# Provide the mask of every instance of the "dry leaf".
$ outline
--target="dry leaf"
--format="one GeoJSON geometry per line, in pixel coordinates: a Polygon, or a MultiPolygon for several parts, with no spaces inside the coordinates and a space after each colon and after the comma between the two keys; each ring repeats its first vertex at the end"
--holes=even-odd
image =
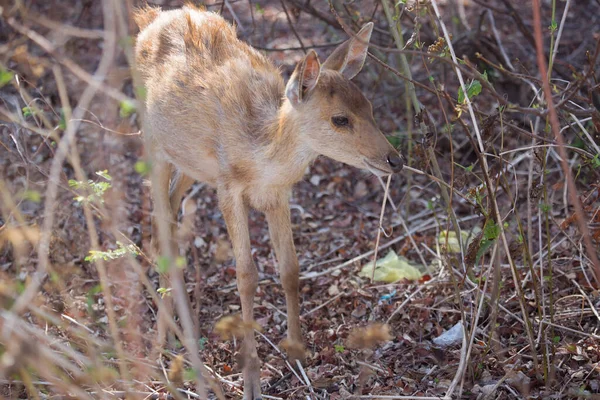
{"type": "Polygon", "coordinates": [[[171,382],[177,386],[181,386],[183,383],[184,363],[184,359],[183,355],[179,354],[173,360],[170,367],[168,374],[168,378],[171,382]]]}
{"type": "Polygon", "coordinates": [[[365,327],[353,329],[349,336],[347,342],[349,348],[362,349],[373,348],[380,344],[388,341],[392,339],[389,324],[374,323],[365,327]]]}
{"type": "Polygon", "coordinates": [[[254,321],[248,323],[243,321],[240,315],[232,315],[223,317],[215,324],[214,331],[224,340],[228,340],[234,337],[241,340],[249,330],[253,330],[262,331],[260,325],[254,321]]]}

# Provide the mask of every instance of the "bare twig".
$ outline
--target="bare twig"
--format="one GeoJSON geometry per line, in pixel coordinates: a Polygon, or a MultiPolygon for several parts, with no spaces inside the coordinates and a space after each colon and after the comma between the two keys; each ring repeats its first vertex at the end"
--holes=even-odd
{"type": "Polygon", "coordinates": [[[565,142],[563,136],[560,131],[560,123],[558,119],[558,115],[552,99],[552,93],[547,74],[548,70],[546,64],[543,48],[543,43],[541,27],[540,4],[540,0],[533,0],[532,5],[534,21],[534,29],[538,68],[542,79],[544,92],[549,111],[550,124],[554,136],[559,146],[558,150],[561,159],[560,164],[564,172],[569,193],[569,200],[572,206],[574,206],[577,223],[585,244],[587,254],[591,261],[590,267],[597,283],[600,284],[600,261],[596,252],[597,248],[593,245],[584,212],[580,201],[571,170],[568,164],[568,158],[565,147],[565,142]]]}
{"type": "Polygon", "coordinates": [[[388,175],[387,183],[385,188],[385,192],[382,205],[381,210],[378,229],[376,237],[373,260],[373,267],[371,277],[371,281],[373,281],[377,262],[377,256],[379,248],[379,244],[381,236],[381,232],[383,231],[383,219],[385,211],[385,207],[387,200],[391,179],[391,175],[388,175]]]}

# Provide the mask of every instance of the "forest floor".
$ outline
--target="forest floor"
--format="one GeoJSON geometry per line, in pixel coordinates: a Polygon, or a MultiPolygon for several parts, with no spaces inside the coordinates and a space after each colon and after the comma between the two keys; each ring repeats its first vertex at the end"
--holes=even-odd
{"type": "MultiPolygon", "coordinates": [[[[486,72],[489,82],[473,100],[489,170],[484,169],[467,103],[456,105],[459,84],[445,42],[439,42],[442,31],[429,0],[400,16],[410,64],[418,98],[426,112],[415,119],[404,81],[390,69],[403,71],[380,1],[334,2],[341,19],[354,31],[370,19],[375,22],[372,51],[387,67],[370,58],[355,82],[372,102],[377,124],[403,152],[413,168],[435,175],[436,164],[452,191],[450,212],[433,178],[406,171],[392,177],[384,216],[378,259],[393,250],[421,270],[421,279],[382,283],[358,274],[373,257],[385,188],[375,175],[320,157],[293,191],[291,209],[294,237],[301,268],[301,320],[306,349],[305,377],[291,370],[279,348],[286,334],[285,298],[264,215],[253,211],[250,217],[252,251],[260,276],[255,301],[255,320],[262,329],[257,338],[264,395],[287,399],[404,396],[443,398],[451,387],[455,399],[530,399],[600,398],[600,296],[590,254],[600,249],[600,135],[600,2],[556,2],[556,25],[562,32],[551,83],[568,157],[592,248],[583,240],[554,135],[549,127],[535,49],[533,16],[530,1],[438,1],[456,53],[466,70],[486,72]],[[362,328],[389,329],[390,339],[370,348],[347,339],[362,328]],[[462,250],[445,242],[454,217],[469,238],[462,250]],[[444,346],[436,338],[464,321],[466,332],[444,346]],[[495,205],[501,216],[501,226],[495,222],[495,205]],[[567,3],[571,5],[565,20],[561,20],[567,3]]],[[[0,398],[121,398],[167,398],[169,381],[183,398],[194,398],[194,384],[186,351],[178,341],[173,348],[156,349],[158,272],[150,257],[151,205],[149,182],[143,170],[144,149],[136,112],[102,88],[85,108],[64,164],[58,165],[55,195],[49,191],[54,163],[65,128],[65,99],[74,107],[82,98],[105,50],[102,1],[23,1],[21,7],[6,4],[0,24],[0,251],[0,398]],[[107,182],[101,201],[87,202],[95,226],[90,230],[85,207],[74,198],[87,186],[78,173],[95,182],[107,182]],[[98,263],[86,261],[96,240],[103,253],[110,290],[102,287],[98,263]],[[52,218],[46,255],[39,256],[48,218],[52,218]],[[111,313],[116,318],[119,346],[111,329],[111,313]]],[[[186,261],[185,278],[202,359],[227,398],[240,398],[242,385],[238,341],[221,339],[213,330],[220,318],[241,312],[233,256],[214,189],[197,182],[184,199],[177,242],[186,261]]],[[[322,60],[346,37],[326,1],[231,1],[207,6],[237,24],[240,37],[266,52],[287,78],[304,53],[301,48],[315,47],[322,60]]],[[[126,98],[135,97],[126,57],[127,39],[120,39],[105,84],[126,98]]],[[[543,0],[541,9],[546,61],[549,53],[553,2],[543,0]]],[[[183,5],[179,0],[150,1],[166,9],[183,5]]],[[[466,73],[467,84],[483,77],[466,73]]],[[[137,30],[128,20],[131,35],[137,30]]]]}

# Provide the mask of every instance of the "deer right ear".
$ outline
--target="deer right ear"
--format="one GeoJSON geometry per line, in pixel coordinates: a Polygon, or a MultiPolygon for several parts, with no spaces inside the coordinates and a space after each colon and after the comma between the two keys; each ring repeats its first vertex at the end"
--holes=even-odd
{"type": "Polygon", "coordinates": [[[373,30],[374,24],[370,22],[363,26],[359,32],[352,38],[343,43],[335,49],[333,53],[327,58],[323,65],[324,69],[334,70],[339,72],[348,79],[351,79],[359,73],[363,66],[368,52],[369,41],[373,30]]]}
{"type": "Polygon", "coordinates": [[[287,84],[285,92],[286,96],[293,105],[296,105],[302,102],[308,92],[310,92],[317,85],[321,67],[317,54],[314,50],[310,50],[303,60],[299,62],[294,71],[287,84]]]}

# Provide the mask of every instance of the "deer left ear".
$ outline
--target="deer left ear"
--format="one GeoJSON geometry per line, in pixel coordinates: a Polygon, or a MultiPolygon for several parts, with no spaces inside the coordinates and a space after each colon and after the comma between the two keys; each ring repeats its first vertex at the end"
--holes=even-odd
{"type": "Polygon", "coordinates": [[[308,93],[314,89],[318,81],[321,67],[317,54],[314,50],[310,50],[303,60],[299,62],[286,86],[285,92],[286,96],[294,106],[302,102],[308,93]]]}
{"type": "Polygon", "coordinates": [[[367,56],[369,43],[374,24],[370,22],[363,26],[356,36],[348,40],[337,47],[334,51],[327,59],[323,65],[323,69],[328,69],[335,70],[339,72],[348,79],[351,79],[359,73],[363,66],[367,56]]]}

